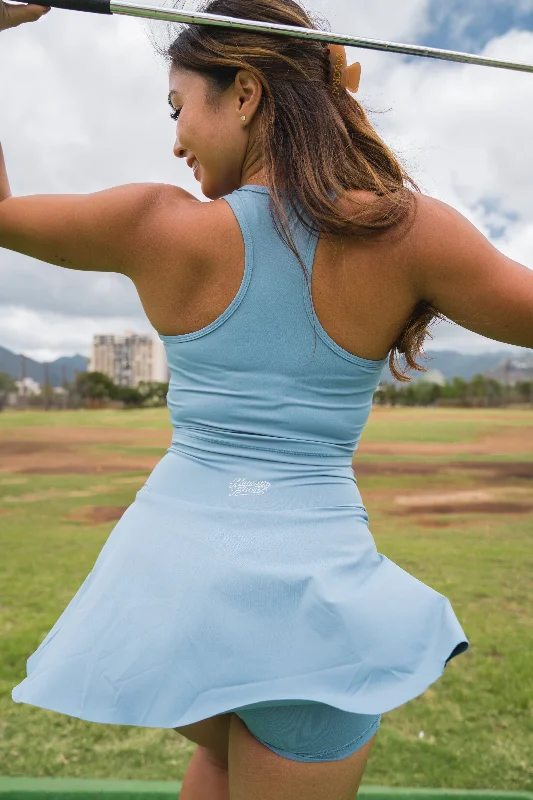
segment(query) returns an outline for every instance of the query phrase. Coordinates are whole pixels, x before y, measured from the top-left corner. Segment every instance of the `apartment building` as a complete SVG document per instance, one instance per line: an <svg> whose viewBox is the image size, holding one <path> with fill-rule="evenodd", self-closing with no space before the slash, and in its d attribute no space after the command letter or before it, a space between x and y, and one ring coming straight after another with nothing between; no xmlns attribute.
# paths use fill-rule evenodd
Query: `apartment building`
<svg viewBox="0 0 533 800"><path fill-rule="evenodd" d="M94 335L91 356L89 361L88 370L101 372L111 378L116 385L120 386L137 387L141 381L158 382L166 382L170 380L164 347L156 333L144 333L140 334L133 331L126 331L122 334L102 334Z"/></svg>

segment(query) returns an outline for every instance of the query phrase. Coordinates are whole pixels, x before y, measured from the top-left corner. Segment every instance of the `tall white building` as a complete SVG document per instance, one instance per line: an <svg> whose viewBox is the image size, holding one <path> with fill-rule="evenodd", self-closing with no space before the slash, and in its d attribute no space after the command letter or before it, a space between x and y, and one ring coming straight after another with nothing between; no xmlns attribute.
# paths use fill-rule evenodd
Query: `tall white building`
<svg viewBox="0 0 533 800"><path fill-rule="evenodd" d="M101 372L110 377L117 386L137 387L141 381L156 382L165 382L169 381L169 375L164 346L156 333L138 334L132 331L125 331L123 335L113 334L94 335L91 356L89 361L88 370Z"/></svg>
<svg viewBox="0 0 533 800"><path fill-rule="evenodd" d="M26 377L21 380L16 380L15 383L19 395L27 396L40 394L41 390L40 384L30 377Z"/></svg>

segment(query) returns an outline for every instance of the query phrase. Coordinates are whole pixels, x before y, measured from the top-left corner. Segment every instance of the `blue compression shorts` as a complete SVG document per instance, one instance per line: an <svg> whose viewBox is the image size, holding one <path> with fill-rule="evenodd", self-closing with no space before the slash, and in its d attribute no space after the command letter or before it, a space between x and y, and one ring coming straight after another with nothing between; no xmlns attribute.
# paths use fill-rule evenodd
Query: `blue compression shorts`
<svg viewBox="0 0 533 800"><path fill-rule="evenodd" d="M268 748L279 755L288 759L301 762L323 762L340 760L348 757L365 745L375 734L379 728L382 716L351 713L319 702L287 700L259 703L233 710L235 714L242 720L252 735Z"/></svg>

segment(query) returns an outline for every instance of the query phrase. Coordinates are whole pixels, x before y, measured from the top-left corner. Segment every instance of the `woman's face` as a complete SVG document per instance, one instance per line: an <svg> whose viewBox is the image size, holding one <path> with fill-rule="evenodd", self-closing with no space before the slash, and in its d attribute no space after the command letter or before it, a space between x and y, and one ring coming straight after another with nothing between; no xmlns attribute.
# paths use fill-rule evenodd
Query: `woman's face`
<svg viewBox="0 0 533 800"><path fill-rule="evenodd" d="M234 82L220 95L218 107L211 109L205 99L209 84L205 77L193 72L172 68L169 77L170 102L178 114L176 125L176 140L173 153L178 157L186 159L189 165L200 164L195 171L195 177L201 184L202 193L210 199L214 200L234 191L246 183L264 185L260 155L254 146L258 117L256 113L261 97L262 85L250 72L243 70L239 71ZM246 115L246 122L240 118Z"/></svg>

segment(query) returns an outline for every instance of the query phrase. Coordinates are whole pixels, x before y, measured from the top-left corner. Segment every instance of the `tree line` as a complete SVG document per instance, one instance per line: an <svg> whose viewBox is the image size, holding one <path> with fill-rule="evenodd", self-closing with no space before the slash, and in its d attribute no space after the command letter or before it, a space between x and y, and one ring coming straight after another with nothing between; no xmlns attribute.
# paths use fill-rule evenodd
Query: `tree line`
<svg viewBox="0 0 533 800"><path fill-rule="evenodd" d="M127 408L156 407L165 405L169 382L140 382L138 387L118 386L108 376L100 372L78 372L72 382L64 382L60 393L48 385L41 385L40 393L17 397L17 407L34 407L50 409L104 408L112 406ZM0 371L0 410L6 406L9 393L18 393L17 385L11 375Z"/></svg>
<svg viewBox="0 0 533 800"><path fill-rule="evenodd" d="M387 383L380 384L374 396L374 403L378 405L485 407L502 407L518 404L533 404L533 381L517 382L513 387L478 373L469 381L459 377L447 380L444 386L428 382L422 381L401 386Z"/></svg>
<svg viewBox="0 0 533 800"><path fill-rule="evenodd" d="M377 405L488 407L501 407L518 404L533 404L533 381L518 382L512 387L479 373L469 381L459 377L448 380L443 386L425 381L414 382L404 385L380 383L372 401ZM64 408L103 408L107 407L134 408L165 406L169 382L141 382L136 388L116 385L109 377L100 372L78 372L72 382L63 384L62 393L58 394L49 386L43 385L39 394L17 398L17 407ZM0 371L0 410L6 406L8 394L17 392L17 387L11 375Z"/></svg>

